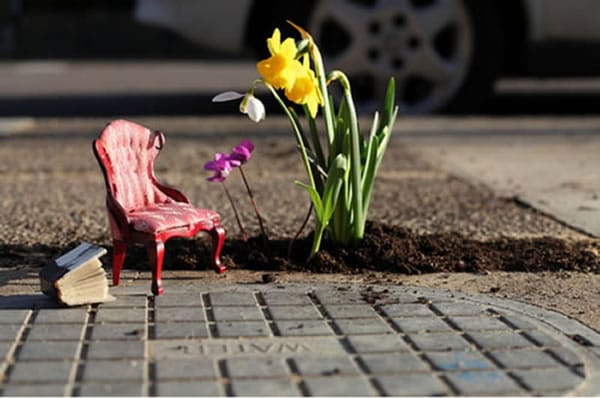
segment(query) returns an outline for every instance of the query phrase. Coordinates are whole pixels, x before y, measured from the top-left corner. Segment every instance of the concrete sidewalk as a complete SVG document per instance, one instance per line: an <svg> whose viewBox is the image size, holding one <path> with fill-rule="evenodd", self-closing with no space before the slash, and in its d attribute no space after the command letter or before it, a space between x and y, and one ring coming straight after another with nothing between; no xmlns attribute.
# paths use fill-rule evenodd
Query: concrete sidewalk
<svg viewBox="0 0 600 398"><path fill-rule="evenodd" d="M42 295L0 298L0 320L3 380L0 386L1 395L157 395L265 396L329 395L362 396L395 395L600 395L600 334L561 315L532 306L486 296L462 294L441 289L371 285L307 285L303 284L224 286L167 281L165 296L155 298L147 294L148 279L110 289L118 297L117 302L71 309L58 308ZM125 272L125 281L134 275Z"/></svg>
<svg viewBox="0 0 600 398"><path fill-rule="evenodd" d="M402 141L419 156L429 160L434 165L467 180L486 184L500 196L513 197L569 225L596 237L600 237L600 158L600 125L591 118L577 118L574 122L580 125L567 125L565 119L549 120L534 127L527 119L513 125L511 129L492 128L476 131L467 129L440 134L407 137Z"/></svg>

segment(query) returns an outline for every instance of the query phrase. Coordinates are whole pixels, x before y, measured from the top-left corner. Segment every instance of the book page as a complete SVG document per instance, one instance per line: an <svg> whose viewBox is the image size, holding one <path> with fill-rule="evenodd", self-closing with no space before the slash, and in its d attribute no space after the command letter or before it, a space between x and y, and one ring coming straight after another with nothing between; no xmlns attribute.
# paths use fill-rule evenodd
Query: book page
<svg viewBox="0 0 600 398"><path fill-rule="evenodd" d="M101 272L105 272L100 261L96 259L92 259L86 263L81 265L69 272L60 279L64 282L68 282L75 283L75 281L86 279L90 275L95 274Z"/></svg>

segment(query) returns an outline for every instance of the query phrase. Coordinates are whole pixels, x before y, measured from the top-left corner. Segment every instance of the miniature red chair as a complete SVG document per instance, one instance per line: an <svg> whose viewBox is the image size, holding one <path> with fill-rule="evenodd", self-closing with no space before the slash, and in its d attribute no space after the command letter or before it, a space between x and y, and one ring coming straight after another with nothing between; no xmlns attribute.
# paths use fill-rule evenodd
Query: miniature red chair
<svg viewBox="0 0 600 398"><path fill-rule="evenodd" d="M123 120L117 120L108 124L93 145L94 153L104 174L107 192L106 202L113 241L113 284L118 285L127 245L131 243L142 243L146 246L152 269L152 293L160 296L163 292L161 277L165 242L172 237L182 237L191 238L201 231L208 231L212 238L212 266L217 273L223 273L227 268L220 263L220 254L225 238L225 230L219 223L220 217L218 213L210 210L193 207L182 193L158 183L153 170L153 163L166 141L162 132L152 131L142 126Z"/></svg>

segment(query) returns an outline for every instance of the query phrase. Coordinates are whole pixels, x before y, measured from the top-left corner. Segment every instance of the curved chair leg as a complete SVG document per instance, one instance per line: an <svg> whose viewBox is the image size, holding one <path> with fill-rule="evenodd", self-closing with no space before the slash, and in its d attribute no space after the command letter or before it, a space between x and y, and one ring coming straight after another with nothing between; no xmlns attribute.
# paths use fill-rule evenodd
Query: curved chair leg
<svg viewBox="0 0 600 398"><path fill-rule="evenodd" d="M125 258L126 252L126 246L125 242L117 240L113 240L113 252L112 273L113 285L118 286L120 282L120 275L123 263Z"/></svg>
<svg viewBox="0 0 600 398"><path fill-rule="evenodd" d="M223 273L226 271L226 267L221 264L220 257L221 250L223 246L225 240L226 232L224 228L220 225L216 225L210 230L210 234L212 238L212 264L215 272L219 273Z"/></svg>
<svg viewBox="0 0 600 398"><path fill-rule="evenodd" d="M162 285L161 274L164 257L164 244L161 240L157 240L153 244L149 243L147 247L147 251L151 267L152 267L152 293L157 296L162 295L164 291Z"/></svg>

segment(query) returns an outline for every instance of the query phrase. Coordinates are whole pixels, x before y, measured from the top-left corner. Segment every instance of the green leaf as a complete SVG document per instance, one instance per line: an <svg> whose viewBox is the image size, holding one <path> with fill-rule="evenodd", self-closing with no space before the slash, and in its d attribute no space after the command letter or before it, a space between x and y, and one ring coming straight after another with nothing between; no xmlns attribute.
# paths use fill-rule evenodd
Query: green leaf
<svg viewBox="0 0 600 398"><path fill-rule="evenodd" d="M347 119L345 115L347 111L347 106L345 98L342 98L336 117L336 126L334 135L334 139L329 149L329 160L332 161L336 155L342 151L342 147L345 137L348 133L348 123Z"/></svg>
<svg viewBox="0 0 600 398"><path fill-rule="evenodd" d="M323 218L323 204L321 198L316 190L312 187L299 181L295 181L295 184L305 189L309 194L314 207L317 219L322 220Z"/></svg>
<svg viewBox="0 0 600 398"><path fill-rule="evenodd" d="M346 199L346 194L349 189L348 182L347 183L349 172L348 161L341 154L335 159L336 169L330 171L331 180L329 180L333 186L334 179L339 180L338 176L343 175L341 179L342 181L341 186L330 190L332 198L326 200L333 205L331 211L333 212L331 217L328 221L327 227L329 228L329 232L334 241L342 244L346 244L348 240L347 235L349 234L351 213L348 209L348 203Z"/></svg>
<svg viewBox="0 0 600 398"><path fill-rule="evenodd" d="M377 163L378 141L379 141L376 135L371 135L368 144L368 149L367 158L364 165L362 179L362 188L363 196L365 196L369 191L375 176Z"/></svg>
<svg viewBox="0 0 600 398"><path fill-rule="evenodd" d="M369 134L369 138L365 147L365 153L363 156L363 165L362 184L364 188L365 182L369 177L369 175L372 169L370 165L374 164L374 158L376 158L377 152L372 149L377 146L376 143L376 138L378 130L379 124L379 116L378 112L375 112L373 121L371 129Z"/></svg>
<svg viewBox="0 0 600 398"><path fill-rule="evenodd" d="M386 90L386 94L384 103L383 120L388 121L386 124L389 126L392 116L395 112L395 96L396 92L395 85L395 80L393 76L389 80L388 85Z"/></svg>
<svg viewBox="0 0 600 398"><path fill-rule="evenodd" d="M327 177L327 173L325 169L319 165L317 161L314 157L311 152L307 152L307 156L310 163L313 167L316 180L316 181L320 181L325 179ZM298 149L300 150L299 146Z"/></svg>
<svg viewBox="0 0 600 398"><path fill-rule="evenodd" d="M375 111L374 116L371 128L369 134L369 140L375 135L378 133L379 129L380 121L379 112Z"/></svg>
<svg viewBox="0 0 600 398"><path fill-rule="evenodd" d="M339 195L342 185L345 181L345 177L347 168L347 160L345 156L340 153L334 160L328 172L328 176L325 184L323 196L323 214L322 221L324 226L327 225L334 211L338 201Z"/></svg>
<svg viewBox="0 0 600 398"><path fill-rule="evenodd" d="M315 118L314 120L310 115L310 112L307 105L303 106L306 119L308 121L312 142L312 146L314 149L317 163L319 167L323 168L327 168L327 166L323 152L321 142L318 135L318 131Z"/></svg>
<svg viewBox="0 0 600 398"><path fill-rule="evenodd" d="M364 232L364 224L366 220L363 204L361 184L362 174L362 169L361 149L364 145L361 133L348 79L344 74L340 72L339 80L344 88L344 95L348 109L346 115L349 129L350 141L350 154L349 159L350 175L348 179L351 186L351 194L350 201L352 208L351 217L352 215L352 223L351 240L356 241L362 239Z"/></svg>
<svg viewBox="0 0 600 398"><path fill-rule="evenodd" d="M375 180L390 138L393 127L398 110L394 105L395 99L395 82L393 78L390 78L386 92L383 115L380 120L376 112L371 129L367 146L367 154L364 165L361 182L362 205L364 217L367 216Z"/></svg>

